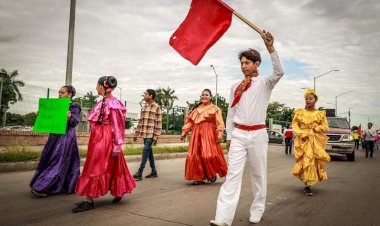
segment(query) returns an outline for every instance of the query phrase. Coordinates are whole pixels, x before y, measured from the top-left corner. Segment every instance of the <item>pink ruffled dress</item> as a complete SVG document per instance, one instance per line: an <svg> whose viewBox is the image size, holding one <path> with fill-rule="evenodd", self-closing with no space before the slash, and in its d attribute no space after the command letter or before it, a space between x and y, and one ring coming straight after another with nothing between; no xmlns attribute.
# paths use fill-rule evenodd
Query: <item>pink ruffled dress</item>
<svg viewBox="0 0 380 226"><path fill-rule="evenodd" d="M121 102L114 97L110 97L105 100L103 112L102 123L100 124L97 123L99 117L102 101L99 101L95 107L91 111L88 119L92 126L89 141L87 154L84 168L76 187L76 193L81 196L85 196L95 198L104 196L109 190L114 197L121 197L126 193L131 193L136 186L135 181L128 168L121 147L124 141L125 120L126 116L126 109ZM112 156L112 152L120 152L117 157Z"/></svg>

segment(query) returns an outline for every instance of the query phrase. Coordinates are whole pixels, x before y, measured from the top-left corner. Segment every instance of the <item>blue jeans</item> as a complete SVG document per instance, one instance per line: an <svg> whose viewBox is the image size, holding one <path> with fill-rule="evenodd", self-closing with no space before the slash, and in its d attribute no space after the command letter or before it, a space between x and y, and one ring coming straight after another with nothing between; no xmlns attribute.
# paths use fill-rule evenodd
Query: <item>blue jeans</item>
<svg viewBox="0 0 380 226"><path fill-rule="evenodd" d="M142 159L141 164L139 169L139 173L143 174L142 173L145 167L147 160L149 159L151 170L152 168L152 173L157 173L154 160L153 152L152 150L153 138L144 138L144 146L142 155Z"/></svg>

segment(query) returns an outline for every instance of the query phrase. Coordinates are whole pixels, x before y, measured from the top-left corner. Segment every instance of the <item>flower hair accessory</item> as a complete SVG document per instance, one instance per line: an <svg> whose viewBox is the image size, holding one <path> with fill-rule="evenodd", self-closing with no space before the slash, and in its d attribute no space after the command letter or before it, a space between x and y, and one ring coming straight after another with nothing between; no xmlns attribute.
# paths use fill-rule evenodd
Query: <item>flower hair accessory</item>
<svg viewBox="0 0 380 226"><path fill-rule="evenodd" d="M105 88L105 92L108 93L114 90L113 88L110 88L108 83L107 82L107 81L109 77L107 75L106 79L105 79L103 84Z"/></svg>
<svg viewBox="0 0 380 226"><path fill-rule="evenodd" d="M318 100L318 95L314 89L308 88L304 94L304 99L305 97L306 99L307 95L312 94L316 96Z"/></svg>

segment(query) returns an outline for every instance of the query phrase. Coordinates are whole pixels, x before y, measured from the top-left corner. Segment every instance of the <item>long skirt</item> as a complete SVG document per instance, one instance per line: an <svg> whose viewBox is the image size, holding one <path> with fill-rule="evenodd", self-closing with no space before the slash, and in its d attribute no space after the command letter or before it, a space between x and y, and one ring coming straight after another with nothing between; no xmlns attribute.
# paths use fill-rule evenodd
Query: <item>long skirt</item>
<svg viewBox="0 0 380 226"><path fill-rule="evenodd" d="M76 136L74 128L69 128L65 135L55 134L50 134L42 152L41 159L34 175L30 183L30 187L34 190L49 194L57 194L62 192L69 193L69 194L74 192L76 184L80 174L80 160Z"/></svg>
<svg viewBox="0 0 380 226"><path fill-rule="evenodd" d="M105 195L109 190L114 197L121 197L126 193L131 193L136 186L135 181L128 168L122 152L117 156L113 158L112 153L113 147L112 130L111 125L107 124L95 125L92 127L91 131L86 159L83 171L76 187L76 193L81 196L85 196L95 198Z"/></svg>
<svg viewBox="0 0 380 226"><path fill-rule="evenodd" d="M188 154L187 155L185 169L185 180L193 180L200 181L206 179L210 179L218 174L222 177L226 176L227 172L227 164L220 144L216 142L217 140L217 135L215 129L215 124L212 122L208 122L204 121L193 126L189 144Z"/></svg>

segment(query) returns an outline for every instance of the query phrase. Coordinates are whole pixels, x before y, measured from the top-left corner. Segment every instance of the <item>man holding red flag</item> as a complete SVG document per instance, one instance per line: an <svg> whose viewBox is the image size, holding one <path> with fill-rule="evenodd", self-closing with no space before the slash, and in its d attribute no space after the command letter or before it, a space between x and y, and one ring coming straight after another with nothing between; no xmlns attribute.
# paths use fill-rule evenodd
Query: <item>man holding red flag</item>
<svg viewBox="0 0 380 226"><path fill-rule="evenodd" d="M231 86L230 104L226 121L228 158L228 170L225 182L221 187L217 203L216 215L215 220L210 220L210 225L231 225L233 220L239 199L245 162L248 156L250 163L251 182L254 199L250 209L250 216L249 221L252 223L259 223L264 213L265 207L267 188L267 161L268 139L265 123L266 117L266 113L272 90L276 84L284 74L284 70L273 45L274 40L271 34L265 31L261 34L266 47L270 54L273 67L274 74L260 78L258 68L261 62L260 53L254 49L250 49L239 54L239 58L241 63L241 69L245 77L242 81Z"/></svg>

